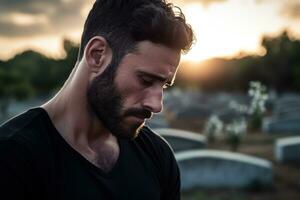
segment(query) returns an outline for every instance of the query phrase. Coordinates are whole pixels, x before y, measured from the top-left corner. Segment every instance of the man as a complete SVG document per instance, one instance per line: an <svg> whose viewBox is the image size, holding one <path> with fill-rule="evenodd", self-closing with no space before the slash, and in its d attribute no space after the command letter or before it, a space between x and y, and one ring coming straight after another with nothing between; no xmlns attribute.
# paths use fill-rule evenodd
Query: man
<svg viewBox="0 0 300 200"><path fill-rule="evenodd" d="M166 142L144 125L146 119L150 118L152 114L162 111L162 101L163 89L173 84L180 58L180 53L189 49L192 43L193 35L191 28L186 23L182 13L174 14L172 5L160 0L99 0L95 3L86 20L82 37L78 60L70 76L56 96L40 107L31 109L9 121L1 127L0 152L0 199L21 199L128 199L133 200L180 199L180 184L179 171L173 154Z"/></svg>

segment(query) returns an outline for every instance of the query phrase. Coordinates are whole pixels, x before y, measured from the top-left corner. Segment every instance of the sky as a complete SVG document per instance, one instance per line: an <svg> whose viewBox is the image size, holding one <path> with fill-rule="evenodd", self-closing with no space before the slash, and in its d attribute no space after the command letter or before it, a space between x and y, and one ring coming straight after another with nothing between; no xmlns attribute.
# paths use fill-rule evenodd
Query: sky
<svg viewBox="0 0 300 200"><path fill-rule="evenodd" d="M195 33L197 39L193 46L193 48L188 54L183 56L183 60L196 61L200 61L215 57L235 57L246 53L264 55L264 50L260 44L261 40L264 35L275 36L281 33L284 29L288 29L293 37L300 39L300 0L168 0L172 3L180 7L186 16L187 22L191 24ZM62 39L67 38L79 42L85 18L94 0L0 0L0 59L5 60L14 56L14 55L27 49L33 49L49 56L58 58L63 56L62 45Z"/></svg>

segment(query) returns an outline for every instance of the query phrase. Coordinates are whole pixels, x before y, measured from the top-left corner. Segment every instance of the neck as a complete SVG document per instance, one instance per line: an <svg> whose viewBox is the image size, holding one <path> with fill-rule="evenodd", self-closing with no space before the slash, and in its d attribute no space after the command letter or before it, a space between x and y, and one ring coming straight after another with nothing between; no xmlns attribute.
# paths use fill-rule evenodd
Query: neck
<svg viewBox="0 0 300 200"><path fill-rule="evenodd" d="M112 144L118 143L116 139L98 119L91 110L88 104L86 95L88 86L89 86L88 71L83 67L78 64L74 69L66 82L60 91L49 101L42 106L48 113L54 125L58 131L68 143L81 153L86 152L86 154L91 154L96 151L100 144L100 146L109 148Z"/></svg>

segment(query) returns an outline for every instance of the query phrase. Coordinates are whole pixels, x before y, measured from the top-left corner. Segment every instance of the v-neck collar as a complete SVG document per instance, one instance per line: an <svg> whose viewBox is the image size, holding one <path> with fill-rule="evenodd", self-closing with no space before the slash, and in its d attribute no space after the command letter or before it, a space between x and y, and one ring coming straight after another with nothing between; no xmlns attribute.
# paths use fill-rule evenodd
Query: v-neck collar
<svg viewBox="0 0 300 200"><path fill-rule="evenodd" d="M122 160L123 154L123 146L125 141L122 139L117 139L119 146L119 154L118 158L116 162L110 171L106 172L100 168L95 165L90 161L86 158L79 152L70 145L62 136L56 128L53 123L46 110L40 107L36 108L33 108L39 110L41 110L40 111L45 119L48 123L46 124L49 124L49 128L53 131L50 132L53 133L56 138L71 154L77 158L88 167L90 168L98 174L106 178L111 178L115 174L119 167Z"/></svg>

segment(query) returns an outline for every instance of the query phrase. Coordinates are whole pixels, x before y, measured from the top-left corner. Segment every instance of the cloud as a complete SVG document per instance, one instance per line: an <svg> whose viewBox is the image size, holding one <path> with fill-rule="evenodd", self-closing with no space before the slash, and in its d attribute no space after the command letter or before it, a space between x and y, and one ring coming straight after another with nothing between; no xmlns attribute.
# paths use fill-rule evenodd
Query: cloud
<svg viewBox="0 0 300 200"><path fill-rule="evenodd" d="M90 9L94 0L0 0L0 37L29 37L47 34L54 34L67 35L72 32L77 31L82 29L85 18L82 14L87 5ZM170 0L176 4L183 5L189 3L199 3L204 6L208 6L214 3L220 3L227 0ZM20 18L14 16L26 16L25 18L19 17ZM27 22L24 21L26 17ZM7 17L9 16L13 16L15 17ZM19 21L14 19L20 19Z"/></svg>
<svg viewBox="0 0 300 200"><path fill-rule="evenodd" d="M40 24L34 24L26 26L4 22L0 22L0 35L3 37L11 38L14 37L20 37L20 36L25 37L40 36L38 35L48 34L49 32L46 27Z"/></svg>
<svg viewBox="0 0 300 200"><path fill-rule="evenodd" d="M284 4L281 10L280 14L283 16L293 20L300 20L300 2L289 2L291 3Z"/></svg>
<svg viewBox="0 0 300 200"><path fill-rule="evenodd" d="M66 34L72 31L77 30L82 27L85 19L81 14L82 9L87 5L85 4L91 4L92 0L87 1L85 0L18 0L0 0L0 36L9 37L20 37L33 36L41 34ZM22 25L22 21L25 21L20 18L20 22L13 20L17 18L9 18L6 16L15 16L17 15L22 15L27 16L27 19L37 19L41 17L44 19L42 20L34 20L32 23L26 25L28 26Z"/></svg>
<svg viewBox="0 0 300 200"><path fill-rule="evenodd" d="M221 3L226 1L228 0L175 0L170 2L174 2L175 4L177 3L183 5L183 4L194 3L198 3L203 5L204 6L208 6L215 3Z"/></svg>
<svg viewBox="0 0 300 200"><path fill-rule="evenodd" d="M37 14L46 13L54 9L61 4L62 1L58 0L38 1L40 0L0 0L0 6L1 4L0 11L2 13L8 13L15 12L29 14Z"/></svg>

